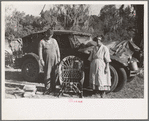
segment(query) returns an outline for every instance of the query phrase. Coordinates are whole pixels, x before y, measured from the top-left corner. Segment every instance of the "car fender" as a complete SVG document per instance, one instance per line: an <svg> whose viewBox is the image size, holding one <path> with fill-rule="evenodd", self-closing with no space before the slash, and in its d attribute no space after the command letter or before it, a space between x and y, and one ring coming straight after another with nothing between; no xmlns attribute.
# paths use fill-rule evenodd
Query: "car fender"
<svg viewBox="0 0 149 121"><path fill-rule="evenodd" d="M127 67L128 65L128 63L123 61L123 60L119 58L116 56L110 55L110 57L112 61L112 62L116 62L122 66Z"/></svg>
<svg viewBox="0 0 149 121"><path fill-rule="evenodd" d="M128 78L130 75L130 71L128 65L128 63L126 63L122 62L122 59L121 59L116 56L110 56L112 61L109 63L115 67L118 67L116 68L120 67L124 68L126 72Z"/></svg>
<svg viewBox="0 0 149 121"><path fill-rule="evenodd" d="M39 56L37 54L33 53L29 53L25 54L22 58L22 62L21 65L22 65L24 61L28 58L32 58L36 60L38 62L39 66L40 73L42 70L43 72L43 67L40 63L39 60Z"/></svg>

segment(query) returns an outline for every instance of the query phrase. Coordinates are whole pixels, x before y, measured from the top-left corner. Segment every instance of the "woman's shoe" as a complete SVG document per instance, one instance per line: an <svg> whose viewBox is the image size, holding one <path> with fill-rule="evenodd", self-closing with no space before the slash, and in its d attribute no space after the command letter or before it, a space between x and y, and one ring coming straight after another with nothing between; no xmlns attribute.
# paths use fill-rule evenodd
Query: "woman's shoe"
<svg viewBox="0 0 149 121"><path fill-rule="evenodd" d="M101 98L101 95L100 95L98 90L94 90L93 93L94 97L97 98Z"/></svg>
<svg viewBox="0 0 149 121"><path fill-rule="evenodd" d="M96 98L101 98L101 95L97 93L95 95Z"/></svg>
<svg viewBox="0 0 149 121"><path fill-rule="evenodd" d="M106 98L106 94L107 93L103 92L99 95L101 95L101 98Z"/></svg>

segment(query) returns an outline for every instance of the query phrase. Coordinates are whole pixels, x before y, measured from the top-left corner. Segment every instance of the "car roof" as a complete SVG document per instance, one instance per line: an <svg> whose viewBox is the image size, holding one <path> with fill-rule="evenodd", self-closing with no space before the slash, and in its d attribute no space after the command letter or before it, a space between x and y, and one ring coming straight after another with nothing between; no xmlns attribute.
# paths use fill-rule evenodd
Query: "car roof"
<svg viewBox="0 0 149 121"><path fill-rule="evenodd" d="M68 30L54 30L54 33L59 33L68 34L81 35L91 36L91 34L89 33L81 32Z"/></svg>
<svg viewBox="0 0 149 121"><path fill-rule="evenodd" d="M91 37L92 35L90 33L80 32L68 30L53 30L56 35L69 34L75 35L86 36ZM38 34L42 34L42 35L47 31L45 30L41 31L35 32L34 33L27 35L23 37L22 38L22 39L29 38L33 36Z"/></svg>
<svg viewBox="0 0 149 121"><path fill-rule="evenodd" d="M80 35L91 36L91 34L89 33L81 32L69 30L54 30L52 31L56 34L69 34ZM43 31L41 31L33 33L31 34L38 34L46 32L45 30Z"/></svg>

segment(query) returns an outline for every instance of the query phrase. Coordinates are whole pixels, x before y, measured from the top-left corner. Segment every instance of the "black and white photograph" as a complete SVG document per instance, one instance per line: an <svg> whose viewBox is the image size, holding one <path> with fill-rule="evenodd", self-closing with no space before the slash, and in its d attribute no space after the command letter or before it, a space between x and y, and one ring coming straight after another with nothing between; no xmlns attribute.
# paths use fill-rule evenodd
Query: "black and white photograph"
<svg viewBox="0 0 149 121"><path fill-rule="evenodd" d="M122 119L146 119L147 117L148 80L147 76L148 60L148 33L147 10L148 6L147 1L96 1L81 1L83 2L75 1L71 2L63 1L56 2L52 1L29 1L8 1L6 2L2 1L2 12L1 16L2 20L1 27L2 68L2 92L3 118L6 119L62 119ZM35 111L36 117L32 112L35 108L39 109ZM48 110L53 113L49 114L48 115ZM45 110L45 113L39 110ZM82 111L78 117L79 111ZM58 115L57 111L62 113ZM119 111L120 115L116 114ZM71 112L73 110L75 114ZM19 107L20 105L24 108Z"/></svg>

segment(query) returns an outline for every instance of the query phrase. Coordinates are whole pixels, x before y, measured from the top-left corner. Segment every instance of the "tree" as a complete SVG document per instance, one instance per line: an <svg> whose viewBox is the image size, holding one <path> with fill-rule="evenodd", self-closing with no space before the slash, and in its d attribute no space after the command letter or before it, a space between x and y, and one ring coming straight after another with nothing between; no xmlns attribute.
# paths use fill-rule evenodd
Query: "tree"
<svg viewBox="0 0 149 121"><path fill-rule="evenodd" d="M11 9L13 8L11 5L10 7L6 7L5 12L6 13L5 20L5 34L6 38L12 38L13 35L14 38L18 38L23 37L32 33L35 32L43 30L43 29L46 25L46 21L44 21L44 19L40 17L35 17L31 15L25 15L25 13L24 12L20 12L15 9Z"/></svg>
<svg viewBox="0 0 149 121"><path fill-rule="evenodd" d="M89 19L89 6L87 5L80 4L82 5L58 5L52 6L54 7L49 9L51 10L46 11L41 13L41 17L47 22L47 25L54 27L55 30L58 26L60 30L61 29L70 30L85 31L88 31Z"/></svg>
<svg viewBox="0 0 149 121"><path fill-rule="evenodd" d="M105 40L111 41L116 40L120 41L121 40L126 40L131 38L134 37L135 29L135 16L132 14L130 6L127 6L125 9L123 4L118 10L115 5L107 5L105 6L101 9L100 14L99 16L102 21L103 21L104 25L104 30Z"/></svg>
<svg viewBox="0 0 149 121"><path fill-rule="evenodd" d="M99 17L95 15L91 15L89 21L89 29L90 27L89 32L92 33L93 37L97 36L98 35L103 35L103 23Z"/></svg>
<svg viewBox="0 0 149 121"><path fill-rule="evenodd" d="M50 27L56 28L55 27L57 23L57 18L58 12L57 14L58 11L56 7L55 6L52 8L49 9L51 10L46 10L44 13L42 10L41 15L41 23L43 24L43 28L46 29Z"/></svg>
<svg viewBox="0 0 149 121"><path fill-rule="evenodd" d="M22 26L19 22L20 22L23 17L24 17L25 13L17 11L18 10L15 10L12 12L13 13L5 17L5 35L7 36L12 35L16 37L18 37L23 36L19 33L21 32L23 27Z"/></svg>

